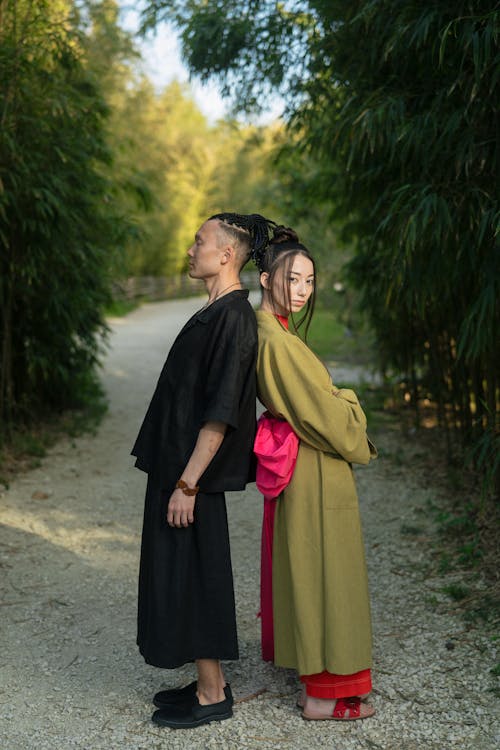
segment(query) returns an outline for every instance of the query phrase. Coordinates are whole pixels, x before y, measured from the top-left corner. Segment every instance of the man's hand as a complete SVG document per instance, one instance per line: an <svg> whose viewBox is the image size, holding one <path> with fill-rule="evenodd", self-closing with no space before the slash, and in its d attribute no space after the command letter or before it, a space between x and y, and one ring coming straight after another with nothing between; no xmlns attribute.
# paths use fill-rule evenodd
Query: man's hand
<svg viewBox="0 0 500 750"><path fill-rule="evenodd" d="M216 454L224 438L226 427L224 423L212 421L204 424L200 430L194 450L180 478L191 488L196 487L199 479ZM187 495L180 489L175 489L168 502L167 521L170 526L178 528L185 527L194 522L194 508L196 496Z"/></svg>
<svg viewBox="0 0 500 750"><path fill-rule="evenodd" d="M189 496L183 493L182 489L175 489L169 500L167 514L167 521L170 526L179 528L186 527L194 521L194 509L196 496Z"/></svg>

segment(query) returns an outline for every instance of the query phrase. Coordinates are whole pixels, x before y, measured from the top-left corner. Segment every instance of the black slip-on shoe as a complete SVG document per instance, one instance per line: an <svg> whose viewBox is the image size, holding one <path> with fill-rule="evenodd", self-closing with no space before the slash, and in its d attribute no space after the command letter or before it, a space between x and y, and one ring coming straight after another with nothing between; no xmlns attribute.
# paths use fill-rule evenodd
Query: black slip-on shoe
<svg viewBox="0 0 500 750"><path fill-rule="evenodd" d="M157 707L161 709L185 703L190 703L192 699L196 694L197 686L197 681L193 681L193 682L181 688L175 688L161 691L155 694L153 698L153 704ZM228 682L224 688L225 697L233 704L233 698L231 689Z"/></svg>
<svg viewBox="0 0 500 750"><path fill-rule="evenodd" d="M159 708L163 708L180 702L184 702L191 699L196 694L197 686L197 682L196 680L181 688L174 688L160 691L155 694L153 698L153 704Z"/></svg>
<svg viewBox="0 0 500 750"><path fill-rule="evenodd" d="M189 703L178 705L174 705L155 711L152 716L152 721L157 724L175 729L186 729L196 727L216 721L220 721L231 718L233 714L232 709L232 702L227 698L220 702L214 704L204 705L200 704L196 694Z"/></svg>

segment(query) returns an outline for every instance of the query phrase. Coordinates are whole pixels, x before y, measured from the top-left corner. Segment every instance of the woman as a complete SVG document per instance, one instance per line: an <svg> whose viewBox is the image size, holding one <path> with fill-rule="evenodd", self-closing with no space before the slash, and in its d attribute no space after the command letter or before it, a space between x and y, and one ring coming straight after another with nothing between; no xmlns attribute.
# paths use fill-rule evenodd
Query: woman
<svg viewBox="0 0 500 750"><path fill-rule="evenodd" d="M262 304L257 314L259 344L257 382L259 399L271 414L288 422L300 440L296 464L291 481L279 497L275 514L272 559L274 637L274 660L277 665L297 669L303 686L300 703L303 718L311 720L333 719L342 720L364 719L374 714L374 708L362 700L371 691L371 629L366 570L357 496L351 462L366 464L377 452L366 436L366 418L353 391L334 387L326 368L300 338L287 329L290 315L296 328L302 324L308 327L314 306L315 265L309 251L299 242L294 230L277 227L268 247L255 258L263 290Z"/></svg>

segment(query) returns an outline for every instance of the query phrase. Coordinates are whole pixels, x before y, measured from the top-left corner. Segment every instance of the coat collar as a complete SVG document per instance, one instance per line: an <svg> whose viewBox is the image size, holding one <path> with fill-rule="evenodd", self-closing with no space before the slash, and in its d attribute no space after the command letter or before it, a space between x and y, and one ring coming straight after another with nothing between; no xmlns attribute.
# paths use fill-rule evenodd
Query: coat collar
<svg viewBox="0 0 500 750"><path fill-rule="evenodd" d="M258 321L261 325L268 325L269 328L275 331L278 330L282 331L296 338L300 339L294 332L284 326L273 313L266 310L256 310L256 317Z"/></svg>
<svg viewBox="0 0 500 750"><path fill-rule="evenodd" d="M207 307L201 310L195 317L198 322L207 323L221 307L238 298L248 299L249 293L249 289L237 289L224 295L218 299L217 299Z"/></svg>
<svg viewBox="0 0 500 750"><path fill-rule="evenodd" d="M248 299L249 293L249 289L238 289L224 295L205 308L200 310L192 316L182 329L179 335L190 329L193 326L198 323L207 324L212 319L219 309L234 300L239 298L244 299Z"/></svg>

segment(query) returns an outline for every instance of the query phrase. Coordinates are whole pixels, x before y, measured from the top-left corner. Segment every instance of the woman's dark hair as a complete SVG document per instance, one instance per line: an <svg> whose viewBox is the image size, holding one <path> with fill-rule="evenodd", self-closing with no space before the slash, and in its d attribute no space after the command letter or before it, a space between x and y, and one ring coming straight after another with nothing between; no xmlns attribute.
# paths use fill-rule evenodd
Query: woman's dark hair
<svg viewBox="0 0 500 750"><path fill-rule="evenodd" d="M276 226L268 246L259 253L254 253L254 259L259 271L268 273L268 292L273 303L274 301L272 289L277 273L281 274L284 295L288 308L291 309L290 285L289 280L295 257L301 255L309 259L313 265L314 279L316 281L316 268L314 260L309 251L299 240L298 236L293 229L283 226ZM294 327L296 331L305 323L304 339L306 339L314 309L316 295L314 286L313 291L309 298L302 316L297 320L291 315Z"/></svg>

